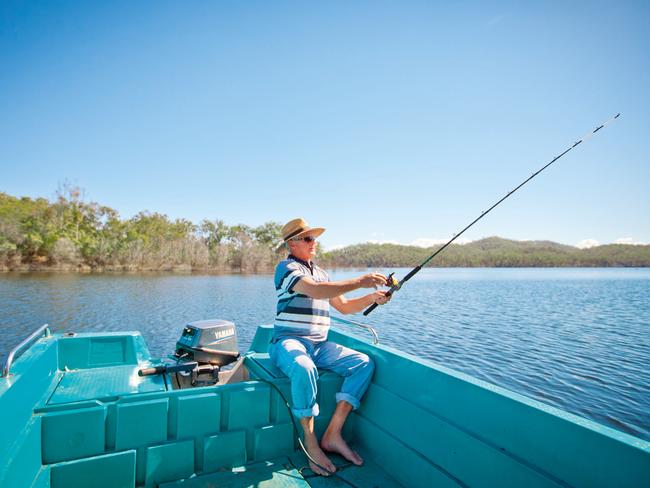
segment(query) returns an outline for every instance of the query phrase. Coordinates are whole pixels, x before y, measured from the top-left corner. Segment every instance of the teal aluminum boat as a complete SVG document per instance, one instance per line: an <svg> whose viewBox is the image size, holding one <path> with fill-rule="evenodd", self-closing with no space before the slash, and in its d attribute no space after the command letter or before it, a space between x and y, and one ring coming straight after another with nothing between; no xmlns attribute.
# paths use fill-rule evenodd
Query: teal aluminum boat
<svg viewBox="0 0 650 488"><path fill-rule="evenodd" d="M650 443L557 409L436 364L348 333L347 328L332 328L329 338L374 357L377 370L361 407L350 416L344 433L366 461L363 467L346 466L342 458L332 458L339 467L336 475L326 478L313 475L299 446L292 418L283 397L291 398L289 381L271 364L267 352L272 326L259 326L249 351L243 355L233 354L233 338L225 321L207 321L186 325L177 345L176 361L167 363L151 358L142 336L137 332L51 334L45 325L10 353L0 383L0 409L3 421L0 443L0 486L41 488L112 487L357 487L634 487L650 485ZM332 372L322 371L319 380L321 414L315 421L320 435L335 407L334 396L342 380ZM204 342L207 333L213 333L211 343Z"/></svg>

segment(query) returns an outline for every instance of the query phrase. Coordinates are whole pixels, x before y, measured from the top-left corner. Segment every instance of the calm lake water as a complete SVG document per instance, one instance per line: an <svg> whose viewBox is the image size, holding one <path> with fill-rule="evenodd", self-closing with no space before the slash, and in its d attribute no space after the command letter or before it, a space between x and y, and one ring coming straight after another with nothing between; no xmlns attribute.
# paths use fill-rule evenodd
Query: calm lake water
<svg viewBox="0 0 650 488"><path fill-rule="evenodd" d="M636 436L650 440L650 269L424 269L398 293L391 303L374 311L368 318L350 317L376 326L382 342ZM121 275L29 274L0 274L0 348L3 358L11 348L41 324L50 323L55 331L100 331L141 330L153 355L163 357L171 353L185 322L208 318L224 318L237 323L241 351L246 351L258 324L273 322L275 299L271 276ZM363 271L339 271L331 273L333 280L355 276ZM399 278L409 270L395 270Z"/></svg>

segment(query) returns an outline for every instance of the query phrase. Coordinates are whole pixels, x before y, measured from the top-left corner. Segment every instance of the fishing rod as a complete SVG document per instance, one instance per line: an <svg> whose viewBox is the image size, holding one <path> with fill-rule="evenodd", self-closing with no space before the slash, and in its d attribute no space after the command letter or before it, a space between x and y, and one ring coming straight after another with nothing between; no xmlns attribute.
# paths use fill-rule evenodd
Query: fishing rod
<svg viewBox="0 0 650 488"><path fill-rule="evenodd" d="M617 113L603 124L597 127L565 150L529 177L491 206L488 210L484 211L474 220L448 241L420 264L414 268L400 281L393 277L394 273L390 273L387 279L390 287L386 294L388 296L399 290L402 286L422 269L431 260L476 223L488 214L492 210L540 173L574 148L587 140L600 130L619 117L621 113ZM378 305L374 303L363 312L364 317L374 310Z"/></svg>

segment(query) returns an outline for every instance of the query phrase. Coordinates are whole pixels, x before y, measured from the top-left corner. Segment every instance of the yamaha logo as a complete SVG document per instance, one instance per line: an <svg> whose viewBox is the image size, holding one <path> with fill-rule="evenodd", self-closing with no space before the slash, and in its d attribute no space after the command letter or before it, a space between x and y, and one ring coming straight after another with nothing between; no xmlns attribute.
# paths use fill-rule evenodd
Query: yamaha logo
<svg viewBox="0 0 650 488"><path fill-rule="evenodd" d="M234 334L234 328L230 328L219 330L214 332L215 340L216 340L231 336Z"/></svg>

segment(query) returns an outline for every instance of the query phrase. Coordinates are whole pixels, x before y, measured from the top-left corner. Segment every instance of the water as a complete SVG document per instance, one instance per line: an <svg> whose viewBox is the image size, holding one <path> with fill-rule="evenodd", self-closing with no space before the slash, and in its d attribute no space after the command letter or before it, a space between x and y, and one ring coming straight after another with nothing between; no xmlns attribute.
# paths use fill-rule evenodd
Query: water
<svg viewBox="0 0 650 488"><path fill-rule="evenodd" d="M380 308L367 318L353 317L376 326L382 343L390 345L650 441L650 269L425 269L402 289L390 304ZM44 322L52 325L54 330L95 331L141 330L153 355L163 357L172 352L184 322L206 318L224 318L237 323L241 350L248 348L257 324L273 322L275 303L272 276L119 275L35 274L10 275L0 275L0 349L4 357L10 348ZM356 276L360 271L333 271L333 280ZM403 276L407 270L397 270L396 276Z"/></svg>

